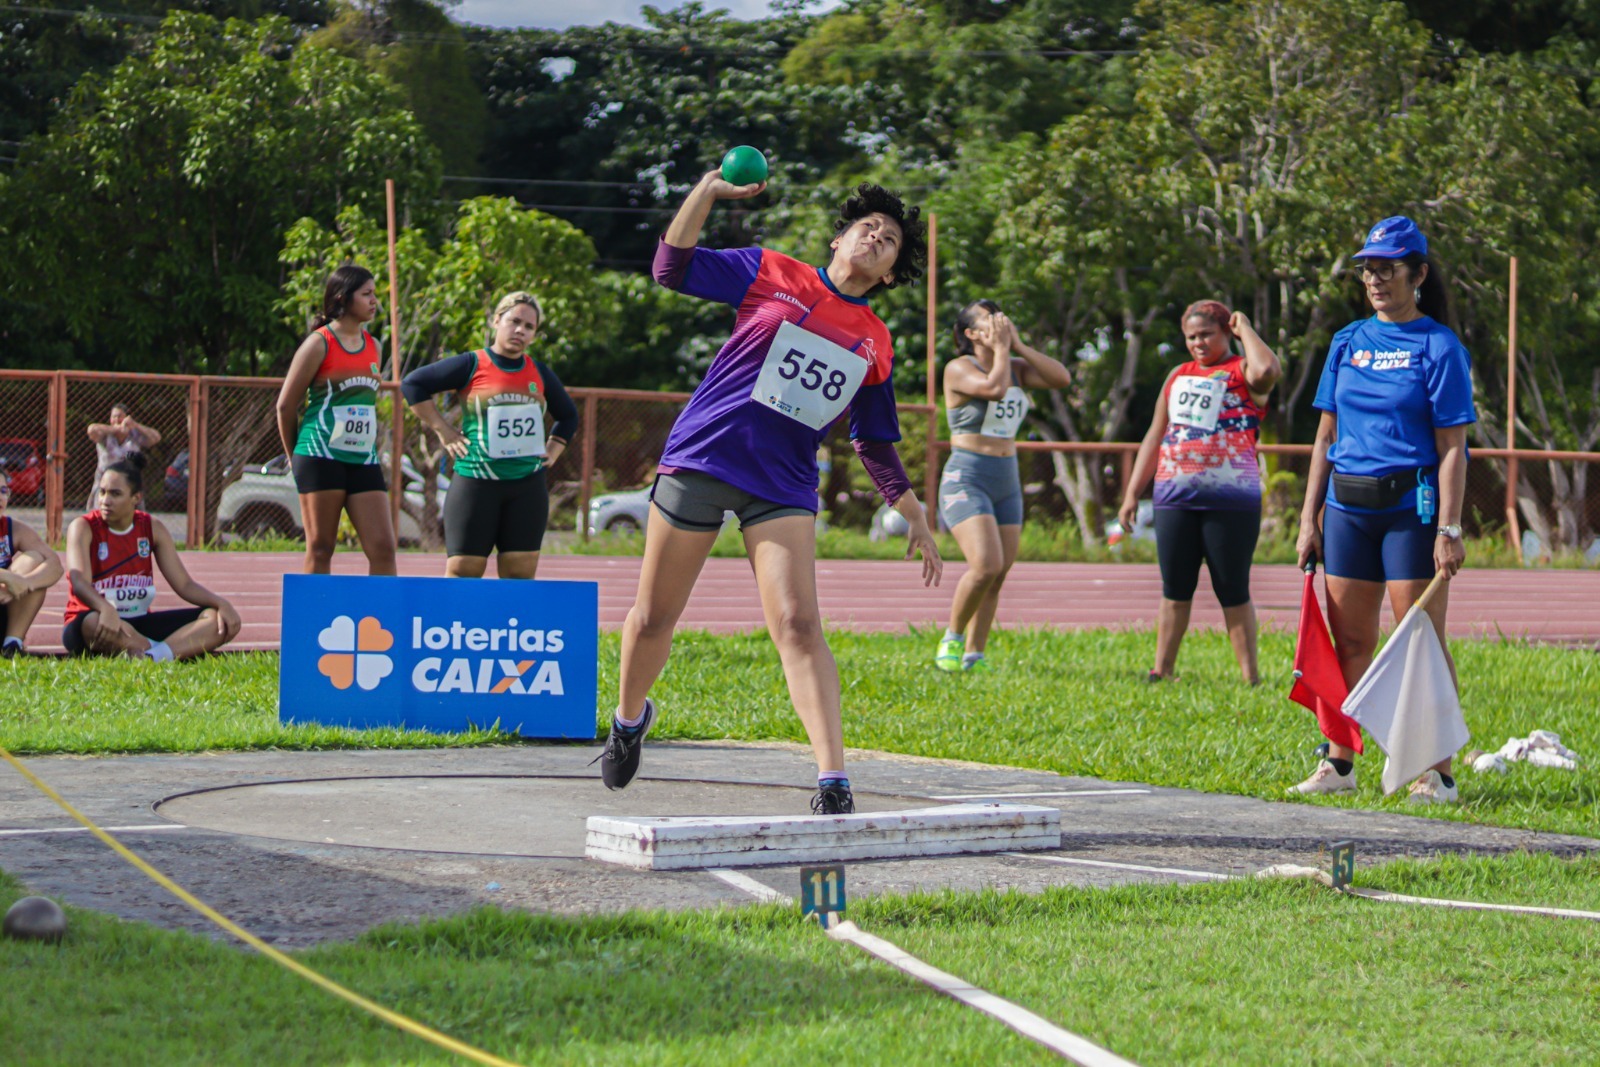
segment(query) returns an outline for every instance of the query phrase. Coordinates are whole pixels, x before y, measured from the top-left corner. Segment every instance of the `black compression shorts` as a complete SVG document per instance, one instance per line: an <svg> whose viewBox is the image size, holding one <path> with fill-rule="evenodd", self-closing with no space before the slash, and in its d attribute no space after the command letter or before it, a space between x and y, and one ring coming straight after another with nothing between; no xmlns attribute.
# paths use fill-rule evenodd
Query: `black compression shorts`
<svg viewBox="0 0 1600 1067"><path fill-rule="evenodd" d="M1182 602L1192 601L1196 589L1201 563L1205 562L1210 574L1212 586L1221 606L1228 609L1250 601L1249 579L1251 563L1260 528L1260 510L1208 510L1177 508L1156 508L1155 513L1155 531L1164 599Z"/></svg>
<svg viewBox="0 0 1600 1067"><path fill-rule="evenodd" d="M164 641L183 627L198 620L203 609L196 607L155 611L124 620L137 632L153 642ZM87 644L82 633L83 622L88 617L88 613L77 617L62 628L62 643L69 655L91 655L96 654Z"/></svg>
<svg viewBox="0 0 1600 1067"><path fill-rule="evenodd" d="M381 465L347 463L339 460L295 454L290 458L297 492L303 494L325 491L342 491L348 496L369 492L387 492L387 486Z"/></svg>
<svg viewBox="0 0 1600 1067"><path fill-rule="evenodd" d="M451 480L443 511L446 547L448 556L488 557L497 549L501 552L540 552L548 520L549 506L546 473L541 470L524 478L512 480L481 479L458 474Z"/></svg>

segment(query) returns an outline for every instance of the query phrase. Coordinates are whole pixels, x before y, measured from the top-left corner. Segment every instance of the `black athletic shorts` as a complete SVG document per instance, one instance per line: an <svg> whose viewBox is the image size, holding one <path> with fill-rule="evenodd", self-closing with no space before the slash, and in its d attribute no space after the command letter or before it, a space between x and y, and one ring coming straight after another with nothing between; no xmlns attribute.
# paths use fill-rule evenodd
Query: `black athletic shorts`
<svg viewBox="0 0 1600 1067"><path fill-rule="evenodd" d="M203 609L196 607L191 608L154 611L125 620L134 630L153 642L164 641L183 627L198 620ZM88 617L87 613L79 616L62 628L62 643L69 655L92 655L96 654L87 644L82 633L83 622Z"/></svg>
<svg viewBox="0 0 1600 1067"><path fill-rule="evenodd" d="M348 496L369 492L387 492L387 485L381 465L347 463L340 460L294 454L291 459L294 478L298 494L305 494L324 491L342 491Z"/></svg>
<svg viewBox="0 0 1600 1067"><path fill-rule="evenodd" d="M529 476L512 480L481 479L458 474L451 480L443 510L447 556L489 557L493 552L540 552L548 521L549 507L546 472L542 469Z"/></svg>
<svg viewBox="0 0 1600 1067"><path fill-rule="evenodd" d="M1259 536L1261 516L1259 510L1208 510L1177 508L1156 508L1154 522L1164 599L1183 602L1191 601L1196 590L1201 562L1205 561L1218 602L1225 608L1238 606L1250 601L1249 578L1253 553Z"/></svg>

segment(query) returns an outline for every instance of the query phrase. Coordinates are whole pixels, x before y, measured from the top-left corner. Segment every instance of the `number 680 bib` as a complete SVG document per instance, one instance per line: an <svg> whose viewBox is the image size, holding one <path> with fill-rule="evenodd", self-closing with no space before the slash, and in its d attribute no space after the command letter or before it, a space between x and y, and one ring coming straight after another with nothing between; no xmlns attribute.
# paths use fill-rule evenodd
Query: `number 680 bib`
<svg viewBox="0 0 1600 1067"><path fill-rule="evenodd" d="M868 359L786 321L778 328L751 394L751 399L816 430L823 429L836 420L850 403L869 369Z"/></svg>

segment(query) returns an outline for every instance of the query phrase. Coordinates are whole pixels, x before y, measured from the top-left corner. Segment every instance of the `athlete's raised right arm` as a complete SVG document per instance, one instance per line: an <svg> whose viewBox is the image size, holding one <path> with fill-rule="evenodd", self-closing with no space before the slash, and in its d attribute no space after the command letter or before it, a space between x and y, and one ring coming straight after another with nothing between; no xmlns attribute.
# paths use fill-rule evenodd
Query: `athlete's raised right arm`
<svg viewBox="0 0 1600 1067"><path fill-rule="evenodd" d="M715 200L744 199L756 196L766 188L766 181L738 187L722 179L719 171L712 171L705 174L691 191L669 226L664 239L667 244L680 249L695 248Z"/></svg>
<svg viewBox="0 0 1600 1067"><path fill-rule="evenodd" d="M306 393L327 350L326 342L320 330L311 333L298 347L287 372L276 405L276 420L286 455L293 455L299 431L299 413Z"/></svg>

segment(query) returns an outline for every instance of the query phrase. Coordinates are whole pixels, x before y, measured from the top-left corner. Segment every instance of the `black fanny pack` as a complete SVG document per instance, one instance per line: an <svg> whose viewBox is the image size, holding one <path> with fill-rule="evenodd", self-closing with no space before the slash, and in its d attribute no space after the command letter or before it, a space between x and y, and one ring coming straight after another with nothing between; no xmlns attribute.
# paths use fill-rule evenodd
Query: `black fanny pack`
<svg viewBox="0 0 1600 1067"><path fill-rule="evenodd" d="M1374 510L1384 510L1398 505L1408 492L1419 484L1419 477L1424 480L1432 468L1418 468L1377 476L1347 475L1333 472L1332 480L1338 502L1345 505Z"/></svg>

